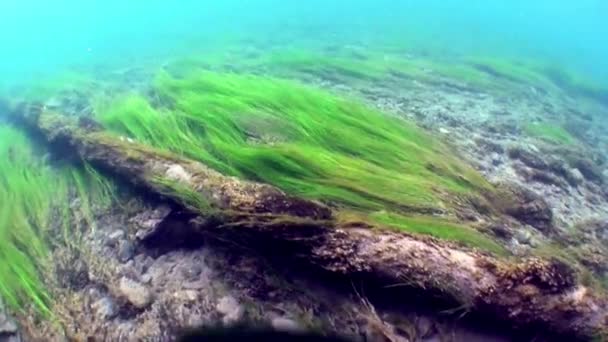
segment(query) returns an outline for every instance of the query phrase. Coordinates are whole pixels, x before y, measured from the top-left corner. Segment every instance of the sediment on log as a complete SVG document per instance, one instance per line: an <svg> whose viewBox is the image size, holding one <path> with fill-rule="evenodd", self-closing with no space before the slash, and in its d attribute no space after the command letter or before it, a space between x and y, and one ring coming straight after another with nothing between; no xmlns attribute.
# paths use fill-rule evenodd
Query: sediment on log
<svg viewBox="0 0 608 342"><path fill-rule="evenodd" d="M464 306L469 310L488 315L516 327L545 329L558 334L565 334L581 339L608 338L608 304L606 298L593 294L592 290L578 283L574 272L561 262L536 259L513 261L501 260L486 254L458 247L442 241L387 230L362 222L344 222L326 205L288 195L273 186L246 181L223 175L198 162L156 150L124 138L111 135L97 129L91 129L59 115L40 110L31 112L24 117L27 123L38 130L51 143L60 145L93 165L108 169L132 183L164 196L199 216L190 226L194 233L203 231L208 234L222 236L248 236L286 246L280 250L293 251L293 257L340 275L365 275L384 285L405 284L409 287L441 295Z"/></svg>

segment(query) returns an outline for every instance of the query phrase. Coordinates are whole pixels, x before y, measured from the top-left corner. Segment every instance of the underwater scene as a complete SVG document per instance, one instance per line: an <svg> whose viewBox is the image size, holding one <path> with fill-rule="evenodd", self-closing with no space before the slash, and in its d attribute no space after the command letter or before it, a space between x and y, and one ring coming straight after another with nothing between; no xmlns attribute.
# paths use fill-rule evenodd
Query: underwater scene
<svg viewBox="0 0 608 342"><path fill-rule="evenodd" d="M397 342L608 341L608 2L600 0L557 1L489 0L324 0L131 1L21 0L0 3L0 341L364 341Z"/></svg>

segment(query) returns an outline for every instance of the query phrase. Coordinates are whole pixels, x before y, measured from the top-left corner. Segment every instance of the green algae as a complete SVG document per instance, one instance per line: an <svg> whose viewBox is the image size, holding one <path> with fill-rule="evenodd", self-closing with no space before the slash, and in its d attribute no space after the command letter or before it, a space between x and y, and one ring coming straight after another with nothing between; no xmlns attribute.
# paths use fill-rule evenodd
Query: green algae
<svg viewBox="0 0 608 342"><path fill-rule="evenodd" d="M488 237L471 228L437 218L415 214L451 210L451 201L459 196L466 196L493 191L492 187L474 170L456 158L451 150L411 123L380 113L353 100L338 97L328 92L286 80L256 76L206 72L198 72L179 79L162 72L156 80L155 89L165 105L155 107L144 97L132 94L98 108L99 118L108 130L160 149L200 161L224 174L271 184L291 194L328 203L336 207L368 213L386 210L387 216L371 215L372 220L401 230L438 237L501 254L505 251ZM160 179L161 186L186 201L186 205L208 209L207 203L197 203L201 196L193 196Z"/></svg>
<svg viewBox="0 0 608 342"><path fill-rule="evenodd" d="M53 246L61 245L72 249L77 244L80 233L74 226L75 211L84 212L88 227L92 221L92 211L89 203L103 200L100 191L107 191L107 183L102 183L85 170L72 165L67 165L56 168L50 166L42 156L45 152L44 148L38 145L34 139L15 127L0 124L0 168L2 172L0 176L0 219L0 295L11 310L21 312L32 310L48 320L53 317L53 297L48 288L49 280L42 279L49 275L53 266L50 259ZM74 206L70 203L74 197L80 198L81 206Z"/></svg>
<svg viewBox="0 0 608 342"><path fill-rule="evenodd" d="M182 200L182 204L198 213L206 213L210 215L215 211L210 201L206 200L201 194L194 191L189 187L177 181L161 177L155 177L150 180L154 184L160 189L161 194L165 195L171 198L178 198Z"/></svg>
<svg viewBox="0 0 608 342"><path fill-rule="evenodd" d="M553 124L545 123L533 123L525 126L524 129L525 133L530 136L557 144L570 145L575 143L576 139L562 127Z"/></svg>
<svg viewBox="0 0 608 342"><path fill-rule="evenodd" d="M50 315L49 295L39 274L39 268L45 263L49 252L44 240L45 231L48 227L50 211L50 196L53 190L54 181L51 172L33 158L33 147L25 135L16 130L0 126L0 167L3 171L0 175L0 200L2 204L0 211L0 294L8 305L14 309L21 309L30 302L44 315Z"/></svg>
<svg viewBox="0 0 608 342"><path fill-rule="evenodd" d="M507 255L507 250L491 238L474 229L461 224L433 217L417 216L404 216L383 211L370 214L371 220L388 227L398 230L416 234L429 235L441 239L455 242L469 247L473 247L492 252L498 255Z"/></svg>
<svg viewBox="0 0 608 342"><path fill-rule="evenodd" d="M385 208L401 211L436 208L442 192L465 193L491 188L478 174L452 156L449 150L412 124L383 115L356 102L339 98L329 93L293 82L277 79L205 72L201 72L179 80L161 72L156 83L156 90L171 106L164 108L153 108L145 98L134 95L121 99L101 111L100 119L109 130L129 136L139 141L198 160L223 173L274 185L290 193L362 210L377 210Z"/></svg>

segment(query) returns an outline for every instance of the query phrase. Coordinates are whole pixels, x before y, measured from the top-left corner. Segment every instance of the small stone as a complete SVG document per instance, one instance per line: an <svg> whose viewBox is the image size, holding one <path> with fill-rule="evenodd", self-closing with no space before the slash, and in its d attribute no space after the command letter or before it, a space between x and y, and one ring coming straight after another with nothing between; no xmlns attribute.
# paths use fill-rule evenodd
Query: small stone
<svg viewBox="0 0 608 342"><path fill-rule="evenodd" d="M103 319L110 319L114 317L117 313L116 306L110 297L103 297L97 301L92 304L92 308L95 312L97 316Z"/></svg>
<svg viewBox="0 0 608 342"><path fill-rule="evenodd" d="M145 274L141 276L141 281L146 284L147 284L151 283L152 279L152 275L148 273Z"/></svg>
<svg viewBox="0 0 608 342"><path fill-rule="evenodd" d="M230 296L226 296L221 298L216 306L218 312L223 315L222 320L224 324L228 324L233 323L239 320L243 313L243 309L234 297Z"/></svg>
<svg viewBox="0 0 608 342"><path fill-rule="evenodd" d="M125 234L124 231L120 230L117 230L111 233L107 236L106 245L111 246L115 246L118 242L119 240L123 238Z"/></svg>
<svg viewBox="0 0 608 342"><path fill-rule="evenodd" d="M12 335L17 333L18 331L18 327L14 320L8 317L4 314L0 312L0 335Z"/></svg>
<svg viewBox="0 0 608 342"><path fill-rule="evenodd" d="M272 319L271 324L274 329L279 331L288 332L299 332L303 330L303 329L298 323L293 320L287 318L281 317L276 318Z"/></svg>
<svg viewBox="0 0 608 342"><path fill-rule="evenodd" d="M119 290L122 296L134 306L141 309L145 308L151 304L152 300L152 295L147 287L140 283L126 277L122 277L119 286Z"/></svg>
<svg viewBox="0 0 608 342"><path fill-rule="evenodd" d="M521 244L529 244L532 238L532 236L530 232L526 230L517 230L514 236L517 241Z"/></svg>
<svg viewBox="0 0 608 342"><path fill-rule="evenodd" d="M575 183L577 185L579 185L583 183L585 179L582 173L581 173L579 169L575 168L571 170L570 171L570 172L572 179Z"/></svg>
<svg viewBox="0 0 608 342"><path fill-rule="evenodd" d="M501 164L502 163L500 155L498 153L494 152L491 156L491 161L493 166L497 166Z"/></svg>
<svg viewBox="0 0 608 342"><path fill-rule="evenodd" d="M179 181L186 183L189 183L191 179L191 175L180 165L178 164L174 164L169 167L165 173L166 177L172 180Z"/></svg>
<svg viewBox="0 0 608 342"><path fill-rule="evenodd" d="M184 291L179 291L174 294L175 297L182 301L191 302L195 302L198 298L198 292L194 290L182 290Z"/></svg>
<svg viewBox="0 0 608 342"><path fill-rule="evenodd" d="M421 317L417 320L416 324L416 328L418 335L422 338L427 338L431 336L434 332L434 330L435 326L433 321L427 317Z"/></svg>
<svg viewBox="0 0 608 342"><path fill-rule="evenodd" d="M131 220L137 228L137 231L135 235L138 240L144 240L153 235L161 225L161 224L167 217L170 213L172 209L168 206L162 205L152 210L148 210L141 213L137 215Z"/></svg>
<svg viewBox="0 0 608 342"><path fill-rule="evenodd" d="M182 274L186 280L188 280L192 281L197 280L202 272L202 268L198 265L192 265L192 267L189 267L182 270Z"/></svg>
<svg viewBox="0 0 608 342"><path fill-rule="evenodd" d="M132 259L134 255L135 252L133 244L130 241L126 240L122 240L119 242L118 253L118 257L121 262L124 263Z"/></svg>

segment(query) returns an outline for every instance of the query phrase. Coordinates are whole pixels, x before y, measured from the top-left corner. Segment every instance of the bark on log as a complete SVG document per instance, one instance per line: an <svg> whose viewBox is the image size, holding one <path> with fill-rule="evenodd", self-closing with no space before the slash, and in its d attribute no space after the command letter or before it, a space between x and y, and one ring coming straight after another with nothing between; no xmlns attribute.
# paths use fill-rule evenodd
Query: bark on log
<svg viewBox="0 0 608 342"><path fill-rule="evenodd" d="M174 201L200 214L201 218L192 228L212 234L241 236L246 235L279 243L296 256L329 271L345 275L366 275L387 285L406 284L411 287L442 294L446 298L459 302L470 310L490 315L518 327L541 327L555 333L567 334L581 339L608 338L608 304L605 297L594 295L592 290L578 283L574 273L569 267L557 261L529 259L517 263L498 259L489 255L461 248L442 241L390 231L361 222L346 222L336 218L328 207L318 203L290 196L271 186L227 177L197 162L165 153L131 141L87 128L59 115L41 111L27 116L27 121L41 132L49 141L69 148L83 159L100 167L110 169L133 183L169 197ZM196 205L198 199L210 204L209 208ZM170 185L179 184L179 191Z"/></svg>

